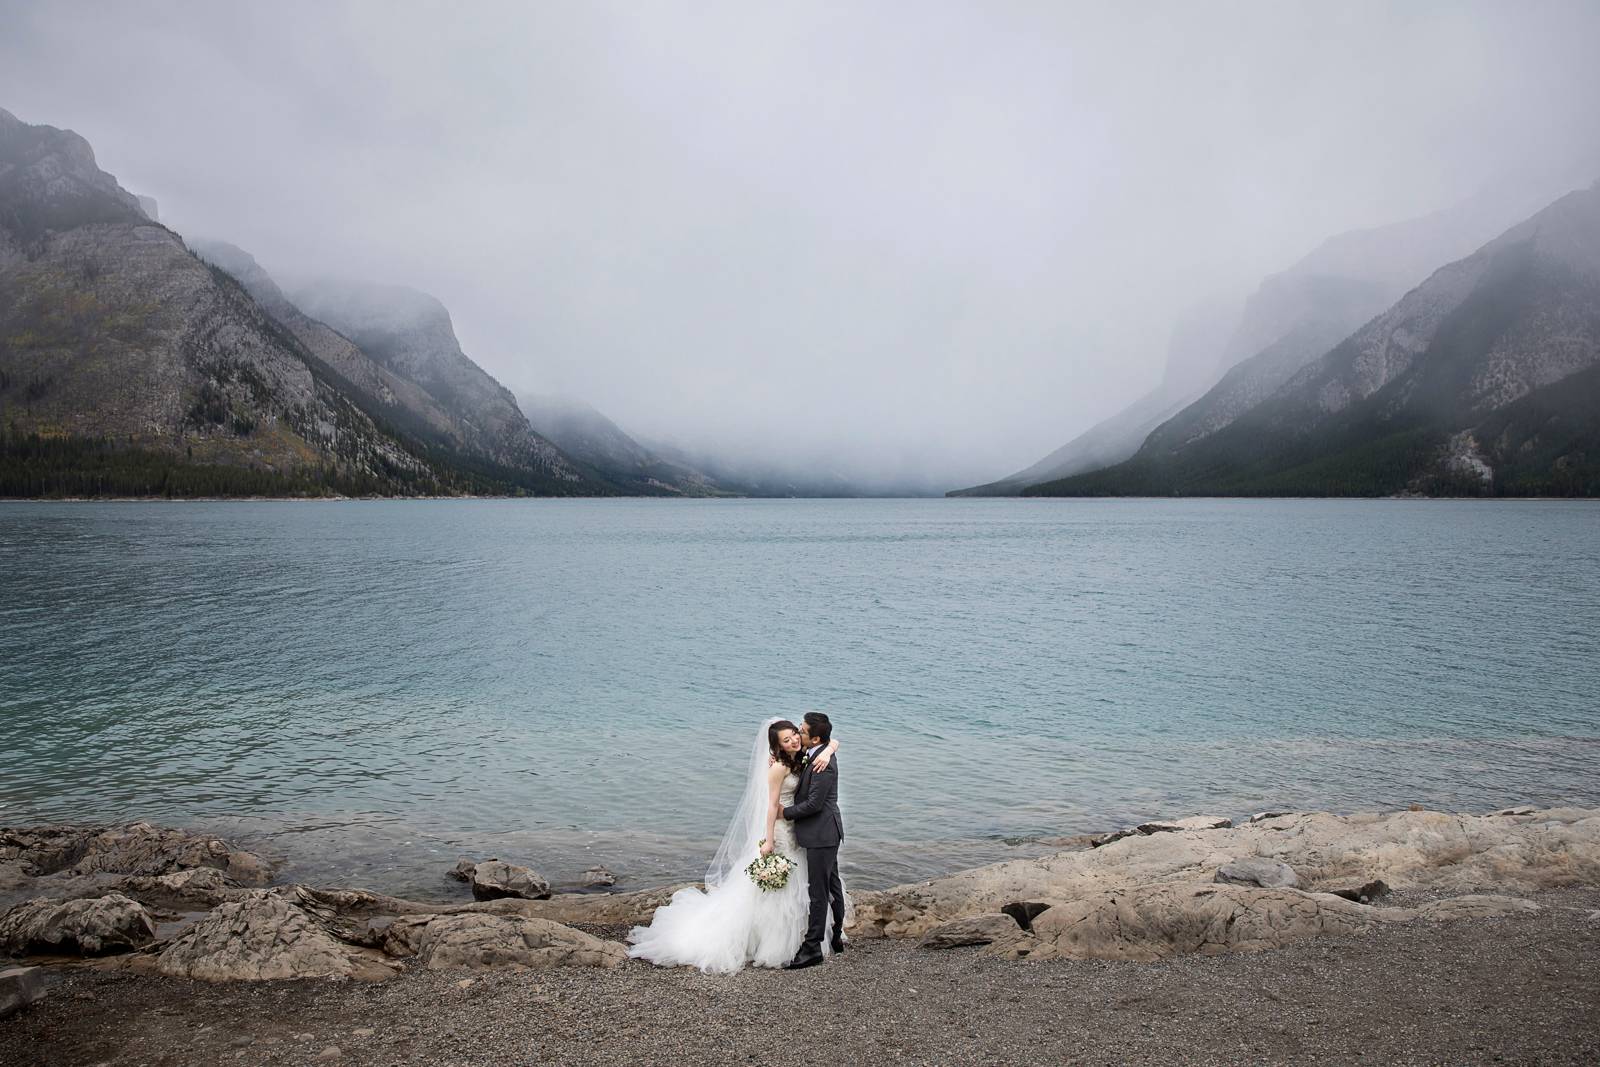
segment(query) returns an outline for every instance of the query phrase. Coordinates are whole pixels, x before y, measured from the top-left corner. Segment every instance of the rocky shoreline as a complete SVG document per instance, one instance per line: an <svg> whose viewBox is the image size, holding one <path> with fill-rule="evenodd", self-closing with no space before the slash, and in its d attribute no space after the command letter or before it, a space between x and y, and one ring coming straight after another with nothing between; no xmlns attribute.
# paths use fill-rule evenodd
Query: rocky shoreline
<svg viewBox="0 0 1600 1067"><path fill-rule="evenodd" d="M627 959L620 938L677 889L553 894L535 871L499 860L464 861L455 873L473 887L473 902L428 904L358 890L274 884L269 864L214 837L135 822L130 825L0 828L0 951L16 958L0 968L0 1055L4 1062L104 1062L104 1046L122 1032L130 1062L204 1062L196 1051L145 1055L118 1003L230 1004L264 1024L259 1040L228 1048L227 1062L302 1062L337 1045L329 1059L359 1056L351 1041L377 1049L379 1027L351 1025L345 1043L303 1048L288 1004L301 999L399 1003L425 995L464 1008L479 987L512 1006L539 989L560 988L581 1016L586 988L602 1003L620 983L642 999L658 988L663 1003L638 1009L638 1017L674 1029L672 1041L711 1060L744 1060L746 1050L714 1043L690 1006L801 987L800 976L750 972L730 980L656 969ZM886 967L900 982L929 984L973 1008L944 976L978 967L993 988L1035 985L1051 975L1074 984L1118 960L1111 986L1154 982L1165 967L1205 983L1208 965L1227 973L1276 966L1265 961L1336 944L1361 946L1353 960L1384 960L1400 986L1420 944L1438 956L1468 945L1489 956L1504 937L1534 938L1539 981L1600 1020L1600 976L1580 962L1600 954L1600 810L1520 807L1482 816L1413 811L1382 814L1264 813L1237 827L1217 818L1154 823L1094 838L1066 839L1052 856L995 864L912 885L854 894L853 950L803 987L836 985L828 1010L849 1013L851 999L879 997ZM544 1059L578 1062L577 1049L552 1052L556 1009L519 1017L505 1048L543 1042ZM84 1019L95 1040L41 1056L39 1026L66 1040L55 1026L63 1014ZM1600 1028L1592 1024L1535 1054L1600 1050ZM240 1020L181 1009L190 1042L202 1026L232 1032ZM1011 1062L1006 1042L969 1041L976 1061ZM263 999L230 990L269 989L288 1014L259 1018ZM884 1054L870 1028L848 1038L864 1059ZM440 1062L437 1050L414 1060L391 1048L372 1062ZM1501 975L1467 966L1468 981L1497 985ZM1503 1036L1484 1043L1485 1060L1505 1051ZM898 1047L940 1059L909 1036ZM133 1026L166 1032L160 1015ZM1165 998L1199 992L1168 988Z"/></svg>

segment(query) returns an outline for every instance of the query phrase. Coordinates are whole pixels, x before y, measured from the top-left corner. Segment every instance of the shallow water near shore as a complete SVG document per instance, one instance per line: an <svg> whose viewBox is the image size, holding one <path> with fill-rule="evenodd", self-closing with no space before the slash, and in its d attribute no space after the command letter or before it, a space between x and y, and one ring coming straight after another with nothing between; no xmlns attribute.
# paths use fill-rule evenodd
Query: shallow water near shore
<svg viewBox="0 0 1600 1067"><path fill-rule="evenodd" d="M1268 807L1352 811L1421 805L1480 812L1514 802L1600 804L1600 506L1559 502L1239 501L600 501L17 504L0 508L0 824L133 818L216 829L287 862L290 877L425 894L450 892L443 875L459 853L520 859L560 882L604 862L628 888L699 876L736 800L756 727L765 716L825 709L837 723L848 836L842 860L855 887L879 886L1046 850L1037 840L1200 811L1235 816Z"/></svg>

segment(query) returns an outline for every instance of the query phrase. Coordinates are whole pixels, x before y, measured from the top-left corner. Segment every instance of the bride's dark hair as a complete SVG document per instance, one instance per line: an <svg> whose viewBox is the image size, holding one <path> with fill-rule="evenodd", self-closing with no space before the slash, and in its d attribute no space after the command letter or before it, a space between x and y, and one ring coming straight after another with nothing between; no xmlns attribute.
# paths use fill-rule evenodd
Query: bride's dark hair
<svg viewBox="0 0 1600 1067"><path fill-rule="evenodd" d="M768 729L768 742L769 750L773 757L781 762L792 772L799 773L800 767L800 759L798 751L792 753L784 751L780 743L780 734L785 729L798 732L796 725L790 721L781 719L772 723Z"/></svg>

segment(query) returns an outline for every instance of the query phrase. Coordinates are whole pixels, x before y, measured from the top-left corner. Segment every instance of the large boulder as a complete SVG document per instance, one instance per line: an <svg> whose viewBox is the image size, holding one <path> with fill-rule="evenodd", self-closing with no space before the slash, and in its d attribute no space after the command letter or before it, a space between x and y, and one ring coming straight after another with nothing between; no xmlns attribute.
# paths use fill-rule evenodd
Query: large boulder
<svg viewBox="0 0 1600 1067"><path fill-rule="evenodd" d="M1218 868L1213 880L1219 883L1257 886L1263 888L1298 888L1299 880L1292 867L1281 862L1260 857L1244 857L1229 861Z"/></svg>
<svg viewBox="0 0 1600 1067"><path fill-rule="evenodd" d="M52 983L50 977L44 969L37 967L0 968L0 1020L7 1018L43 997Z"/></svg>
<svg viewBox="0 0 1600 1067"><path fill-rule="evenodd" d="M16 905L0 917L0 950L12 955L52 954L102 955L136 950L155 941L155 923L142 905L119 892L99 897L66 901L47 898L28 900Z"/></svg>
<svg viewBox="0 0 1600 1067"><path fill-rule="evenodd" d="M559 966L616 967L628 959L624 947L548 920L518 916L478 912L435 915L415 915L398 917L384 932L383 948L393 956L413 957L427 969L491 970L496 969L535 969Z"/></svg>
<svg viewBox="0 0 1600 1067"><path fill-rule="evenodd" d="M995 913L1022 901L1060 905L1134 887L1171 883L1192 886L1212 883L1219 868L1240 856L1255 856L1292 866L1304 888L1360 887L1380 879L1396 888L1470 893L1486 886L1519 893L1572 884L1600 884L1600 810L1555 809L1526 815L1469 816L1431 812L1402 812L1340 816L1316 813L1279 814L1241 827L1135 834L1098 847L991 865L920 883L854 894L856 936L918 937L934 927L957 918Z"/></svg>
<svg viewBox="0 0 1600 1067"><path fill-rule="evenodd" d="M1060 958L1151 961L1182 954L1262 951L1330 932L1345 933L1364 931L1379 922L1403 919L1406 914L1354 904L1335 897L1284 889L1265 889L1227 884L1198 887L1174 884L1139 887L1113 893L1105 893L1052 908L1033 922L1034 945L1030 959Z"/></svg>
<svg viewBox="0 0 1600 1067"><path fill-rule="evenodd" d="M497 859L491 859L475 864L470 877L470 884L475 900L489 900L510 897L532 900L550 898L551 888L547 880L527 867L506 863Z"/></svg>
<svg viewBox="0 0 1600 1067"><path fill-rule="evenodd" d="M220 905L211 914L187 929L161 952L155 965L162 974L215 981L350 976L357 968L348 950L305 911L269 892L257 891L241 900Z"/></svg>

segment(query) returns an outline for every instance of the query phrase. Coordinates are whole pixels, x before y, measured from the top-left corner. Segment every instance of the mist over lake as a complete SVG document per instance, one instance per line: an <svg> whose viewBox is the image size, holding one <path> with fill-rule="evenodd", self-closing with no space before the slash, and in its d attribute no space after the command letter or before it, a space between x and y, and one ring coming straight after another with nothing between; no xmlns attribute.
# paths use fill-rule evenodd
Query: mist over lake
<svg viewBox="0 0 1600 1067"><path fill-rule="evenodd" d="M629 888L698 876L736 801L755 730L764 717L826 710L843 744L846 878L865 889L1044 849L1031 840L1101 830L1161 816L1282 809L1491 808L1514 802L1592 804L1600 800L1598 512L1586 503L1338 501L489 501L13 504L0 507L0 822L137 819L216 828L289 862L289 877L428 891L459 854L497 854L533 864L558 883L601 861Z"/></svg>

